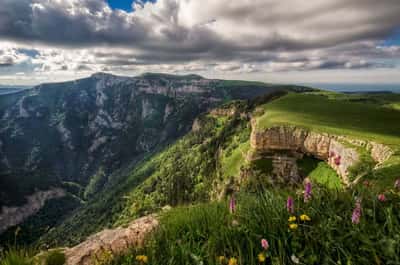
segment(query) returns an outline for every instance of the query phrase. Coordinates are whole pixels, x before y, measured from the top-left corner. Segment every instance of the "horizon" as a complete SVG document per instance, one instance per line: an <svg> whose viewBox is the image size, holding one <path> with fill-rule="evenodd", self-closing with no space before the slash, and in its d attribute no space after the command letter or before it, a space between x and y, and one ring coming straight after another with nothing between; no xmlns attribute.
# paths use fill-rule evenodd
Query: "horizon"
<svg viewBox="0 0 400 265"><path fill-rule="evenodd" d="M400 83L400 6L396 1L386 0L380 2L372 1L316 0L305 3L299 0L289 2L274 0L240 1L223 1L167 0L148 1L116 0L62 0L41 2L37 0L5 0L0 9L2 16L0 23L0 83L6 85L32 85L78 79L100 71L127 76L134 76L144 72L160 72L172 74L198 74L211 79L233 79L292 84L311 83L353 83L376 84Z"/></svg>

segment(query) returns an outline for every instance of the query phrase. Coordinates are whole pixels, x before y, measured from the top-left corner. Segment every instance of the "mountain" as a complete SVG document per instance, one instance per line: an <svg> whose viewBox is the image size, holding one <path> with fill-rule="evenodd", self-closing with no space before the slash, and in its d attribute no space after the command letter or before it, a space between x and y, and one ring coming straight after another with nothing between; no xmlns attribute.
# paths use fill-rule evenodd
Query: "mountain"
<svg viewBox="0 0 400 265"><path fill-rule="evenodd" d="M138 217L160 212L164 209L189 204L207 203L224 199L234 193L254 193L264 189L276 192L282 201L283 194L298 188L305 178L329 191L349 189L362 178L374 183L369 192L375 193L392 186L398 176L400 139L395 133L399 128L399 111L386 106L386 97L376 98L374 103L359 103L352 100L369 99L371 95L349 95L322 93L288 93L276 92L262 98L251 101L235 101L224 104L198 116L193 124L191 131L174 143L138 163L134 169L121 172L120 182L103 190L56 227L48 231L39 241L39 245L62 246L72 246L86 239L89 235L109 227L125 226ZM359 113L374 113L374 118L370 115L359 116ZM346 207L351 207L351 202L346 201Z"/></svg>
<svg viewBox="0 0 400 265"><path fill-rule="evenodd" d="M207 79L197 75L176 76L172 75L149 73L136 77L124 77L101 73L97 73L87 78L63 83L42 84L31 89L0 96L0 207L4 206L0 214L0 231L17 224L46 207L46 202L52 199L59 200L68 195L73 205L64 202L70 210L92 197L106 187L118 183L121 171L132 169L136 164L147 156L179 138L190 130L193 122L198 115L224 102L237 99L251 99L280 90L307 90L307 88L291 86L277 86L256 82L215 80ZM12 205L26 208L10 208Z"/></svg>
<svg viewBox="0 0 400 265"><path fill-rule="evenodd" d="M157 143L155 147L112 170L103 185L96 184L107 175L106 168L102 168L84 184L68 182L50 186L45 190L37 190L26 198L37 210L18 224L9 223L8 229L0 237L1 242L31 243L40 249L58 248L40 253L36 258L50 259L54 254L66 258L68 264L130 264L139 258L151 264L226 264L238 261L242 264L259 264L272 259L275 264L292 264L293 260L300 260L305 264L345 263L366 264L373 258L383 264L400 260L398 247L400 186L398 174L400 168L399 105L400 98L389 94L344 94L311 90L299 87L279 87L251 82L208 80L205 99L217 98L188 122L187 131L177 138ZM197 76L173 77L167 75L149 74L137 78L151 80L167 79L173 82L198 82L204 79ZM4 207L0 221L15 219L13 213L33 210L25 204L19 207ZM243 97L251 89L268 93L255 98ZM185 100L203 97L192 92L180 95ZM247 100L228 100L240 96ZM267 239L270 246L259 245ZM150 89L160 91L158 86Z"/></svg>

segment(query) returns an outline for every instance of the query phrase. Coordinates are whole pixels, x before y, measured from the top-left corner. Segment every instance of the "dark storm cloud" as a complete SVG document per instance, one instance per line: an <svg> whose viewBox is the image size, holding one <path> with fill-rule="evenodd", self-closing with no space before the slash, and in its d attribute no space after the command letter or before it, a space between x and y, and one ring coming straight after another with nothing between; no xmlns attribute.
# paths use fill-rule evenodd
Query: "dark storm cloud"
<svg viewBox="0 0 400 265"><path fill-rule="evenodd" d="M133 19L129 21L125 13L121 11L115 11L107 10L107 5L102 1L94 0L72 1L51 1L27 0L0 0L0 38L12 40L40 42L46 44L54 44L64 46L80 46L106 44L123 44L132 43L144 38L146 34L145 27Z"/></svg>
<svg viewBox="0 0 400 265"><path fill-rule="evenodd" d="M106 47L110 50L106 52L93 51L94 57L90 62L77 62L75 69L89 70L95 64L105 66L153 65L161 63L169 63L174 64L201 61L205 64L212 62L239 62L244 64L276 62L281 63L279 69L301 68L308 69L367 68L384 66L377 62L368 62L368 60L389 56L389 51L376 49L376 45L400 25L400 0L293 0L289 1L275 0L245 0L241 1L223 0L159 0L155 3L143 4L134 8L135 12L129 13L123 11L110 9L104 0L0 0L0 39L26 44L36 43L66 49L89 49L99 47ZM237 64L226 64L222 69L239 70ZM41 51L32 50L25 55L36 57Z"/></svg>

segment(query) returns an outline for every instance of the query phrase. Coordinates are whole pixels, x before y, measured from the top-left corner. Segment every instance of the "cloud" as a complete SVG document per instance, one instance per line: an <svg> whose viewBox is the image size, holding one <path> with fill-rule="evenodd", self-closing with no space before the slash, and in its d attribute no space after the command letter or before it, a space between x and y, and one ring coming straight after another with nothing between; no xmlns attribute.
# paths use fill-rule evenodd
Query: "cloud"
<svg viewBox="0 0 400 265"><path fill-rule="evenodd" d="M246 72L303 71L319 69L329 69L390 68L394 65L382 61L400 55L398 46L386 47L382 45L384 39L400 26L400 6L398 0L287 0L244 0L240 1L224 0L159 0L155 2L134 2L132 12L111 9L104 0L0 0L0 51L0 65L7 67L24 62L36 73L48 71L65 72L82 72L103 70L116 71L164 69L168 71L205 71L211 69L220 72ZM3 48L6 42L9 48Z"/></svg>

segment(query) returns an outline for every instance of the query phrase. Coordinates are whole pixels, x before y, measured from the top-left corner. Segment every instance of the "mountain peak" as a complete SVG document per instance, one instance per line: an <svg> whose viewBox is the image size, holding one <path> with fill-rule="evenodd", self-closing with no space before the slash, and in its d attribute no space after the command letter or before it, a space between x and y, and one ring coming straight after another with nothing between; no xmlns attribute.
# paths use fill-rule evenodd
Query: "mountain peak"
<svg viewBox="0 0 400 265"><path fill-rule="evenodd" d="M167 79L180 80L184 79L189 80L196 80L203 79L205 78L201 76L196 74L180 75L176 75L164 73L154 73L148 72L143 74L139 76L146 79L158 79L162 78Z"/></svg>
<svg viewBox="0 0 400 265"><path fill-rule="evenodd" d="M97 72L93 74L89 77L101 79L107 77L116 77L115 75L104 72Z"/></svg>

